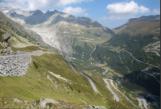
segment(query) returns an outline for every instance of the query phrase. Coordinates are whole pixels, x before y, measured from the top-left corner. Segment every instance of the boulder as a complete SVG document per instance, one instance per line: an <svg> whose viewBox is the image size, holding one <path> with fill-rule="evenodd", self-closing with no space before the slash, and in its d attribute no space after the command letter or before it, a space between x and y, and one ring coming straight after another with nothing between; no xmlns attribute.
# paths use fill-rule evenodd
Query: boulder
<svg viewBox="0 0 161 109"><path fill-rule="evenodd" d="M5 33L1 36L2 38L1 37L1 42L9 42L7 41L11 38L11 34L7 32Z"/></svg>

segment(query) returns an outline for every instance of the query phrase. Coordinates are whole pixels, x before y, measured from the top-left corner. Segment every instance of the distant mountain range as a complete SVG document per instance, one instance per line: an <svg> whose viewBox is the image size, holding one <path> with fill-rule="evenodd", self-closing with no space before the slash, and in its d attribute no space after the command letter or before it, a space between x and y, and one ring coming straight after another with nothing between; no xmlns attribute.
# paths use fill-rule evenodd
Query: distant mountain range
<svg viewBox="0 0 161 109"><path fill-rule="evenodd" d="M14 11L11 11L7 12L8 15L16 19L16 18L19 19L24 20L25 22L25 23L33 25L39 24L43 23L48 20L51 16L56 15L57 15L57 18L54 19L56 24L58 22L61 21L65 21L73 23L76 23L84 25L89 26L89 25L98 27L102 26L102 25L95 21L92 21L91 19L84 17L76 17L72 15L68 15L62 12L56 10L54 11L48 11L45 13L41 12L43 11L37 10L35 11L25 12L29 14L27 15L22 13L18 13ZM66 16L66 18L63 17Z"/></svg>
<svg viewBox="0 0 161 109"><path fill-rule="evenodd" d="M23 81L22 85L14 87L20 89L24 92L15 95L23 99L30 98L33 93L34 98L47 97L65 102L67 107L69 101L76 109L80 109L84 108L76 104L83 104L84 107L91 106L90 109L95 109L98 104L98 109L159 109L160 103L160 81L160 15L152 16L145 16L138 18L130 19L128 23L112 30L102 25L98 22L85 17L76 17L56 10L54 11L48 11L45 13L39 10L27 12L28 11L14 10L2 10L9 18L7 18L4 14L0 13L0 24L4 26L0 27L1 38L5 33L11 33L16 43L11 43L14 41L9 39L9 44L11 48L17 51L22 51L17 45L27 44L23 50L26 51L44 50L46 55L32 57L32 65L29 69L28 74L25 78L28 82L33 81L30 87ZM4 94L0 96L13 96L11 95L18 92L14 89L12 94L8 92L4 93L2 89L1 90ZM1 78L5 81L14 81L17 82L22 80L10 79ZM49 54L47 51L50 45L50 50L54 51L54 55ZM37 88L32 92L28 87ZM27 96L23 93L27 93L25 90L29 91L28 92ZM23 40L19 40L19 36L23 38ZM10 86L9 90L13 90ZM43 95L43 91L47 93ZM6 85L12 84L10 82ZM59 52L55 51L56 48ZM4 49L1 46L0 49Z"/></svg>

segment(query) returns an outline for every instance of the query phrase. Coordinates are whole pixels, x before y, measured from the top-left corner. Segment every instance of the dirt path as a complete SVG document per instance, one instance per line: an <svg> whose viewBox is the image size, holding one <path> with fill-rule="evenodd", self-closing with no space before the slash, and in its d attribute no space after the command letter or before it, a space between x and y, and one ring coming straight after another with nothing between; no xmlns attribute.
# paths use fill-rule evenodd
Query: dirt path
<svg viewBox="0 0 161 109"><path fill-rule="evenodd" d="M97 88L95 84L92 79L90 79L87 75L86 77L90 84L92 88L95 93L100 93Z"/></svg>
<svg viewBox="0 0 161 109"><path fill-rule="evenodd" d="M91 87L95 93L100 94L99 90L98 90L96 85L92 79L87 75L85 73L81 73L81 75L87 79L91 86Z"/></svg>
<svg viewBox="0 0 161 109"><path fill-rule="evenodd" d="M70 82L71 81L63 77L62 76L49 71L49 74L53 76L58 79L62 80L66 82Z"/></svg>
<svg viewBox="0 0 161 109"><path fill-rule="evenodd" d="M120 100L120 98L114 89L115 89L115 87L111 79L103 79L106 84L107 89L110 91L113 96L114 100L117 102L121 101Z"/></svg>

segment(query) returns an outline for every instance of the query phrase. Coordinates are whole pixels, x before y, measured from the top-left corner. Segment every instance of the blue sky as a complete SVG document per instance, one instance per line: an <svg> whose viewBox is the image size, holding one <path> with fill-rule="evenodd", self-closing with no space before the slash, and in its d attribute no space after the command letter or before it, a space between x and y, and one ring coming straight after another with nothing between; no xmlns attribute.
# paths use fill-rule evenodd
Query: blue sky
<svg viewBox="0 0 161 109"><path fill-rule="evenodd" d="M76 6L83 7L81 8L86 9L89 17L102 23L102 24L107 26L111 28L117 27L125 23L131 18L140 17L140 16L149 15L155 15L160 13L160 0L96 0L92 2L83 3L78 5L74 5ZM107 11L107 6L111 4L118 3L126 3L124 2L128 3L130 2L133 1L137 4L145 7L149 9L149 11L148 12L144 12L140 13L138 12L130 14L126 14L126 15L124 14L120 15L122 14L115 15L109 14L108 9ZM119 16L120 16L120 18L116 18ZM109 17L113 16L112 18Z"/></svg>
<svg viewBox="0 0 161 109"><path fill-rule="evenodd" d="M121 25L125 23L131 18L137 17L145 15L155 15L160 13L160 0L0 0L0 6L6 6L14 8L19 8L25 10L32 10L39 9L45 11L50 9L51 10L57 9L61 11L63 11L67 13L76 15L77 16L86 16L91 18L91 19L99 21L101 23L106 26L110 28L114 28Z"/></svg>

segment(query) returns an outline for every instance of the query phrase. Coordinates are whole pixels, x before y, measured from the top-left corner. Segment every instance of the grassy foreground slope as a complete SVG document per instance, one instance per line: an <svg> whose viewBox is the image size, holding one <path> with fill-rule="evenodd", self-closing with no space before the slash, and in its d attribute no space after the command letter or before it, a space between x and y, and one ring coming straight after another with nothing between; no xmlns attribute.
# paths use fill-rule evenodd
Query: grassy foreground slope
<svg viewBox="0 0 161 109"><path fill-rule="evenodd" d="M101 78L97 77L96 82L98 87L101 94L96 94L92 89L89 83L88 82L80 73L72 71L69 65L64 61L62 57L56 54L45 54L39 57L32 57L32 62L28 71L26 75L21 77L0 77L0 94L1 100L5 99L5 101L4 105L1 101L0 107L5 107L10 108L10 107L14 108L15 107L19 108L19 106L28 106L32 105L32 103L39 100L43 98L48 98L68 103L73 104L81 108L81 106L92 105L106 106L110 109L128 109L128 102L124 100L123 99L120 103L116 103L116 102L112 100L112 96L110 95L109 91L104 88L103 81ZM27 105L20 102L17 106L14 101L11 101L14 99L19 99L23 101L27 101ZM61 75L61 77L65 78L69 81L65 81L54 76L53 76L51 72L52 72L56 75Z"/></svg>

